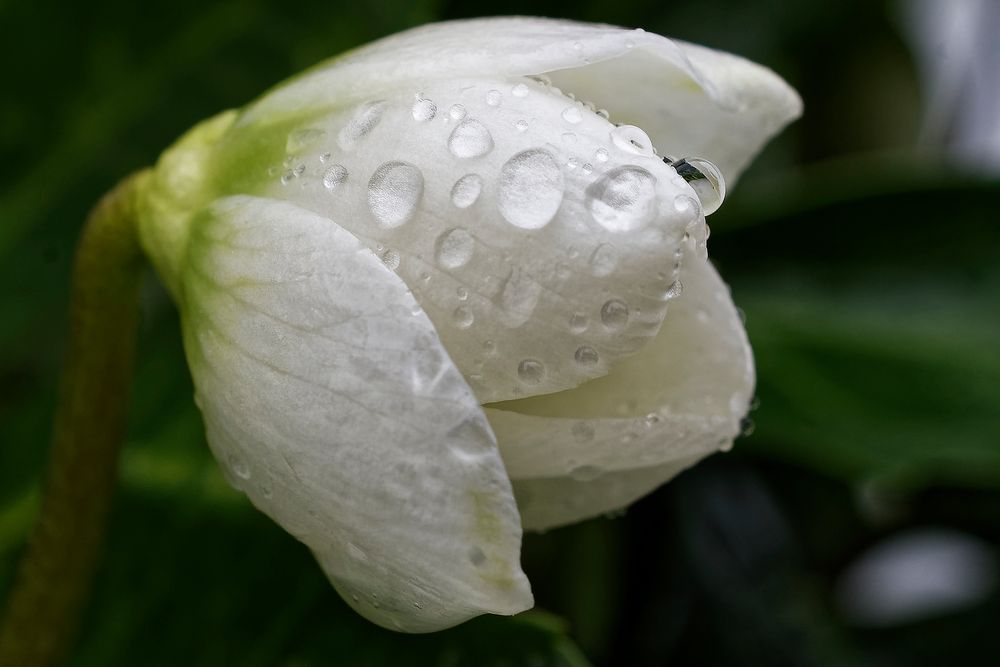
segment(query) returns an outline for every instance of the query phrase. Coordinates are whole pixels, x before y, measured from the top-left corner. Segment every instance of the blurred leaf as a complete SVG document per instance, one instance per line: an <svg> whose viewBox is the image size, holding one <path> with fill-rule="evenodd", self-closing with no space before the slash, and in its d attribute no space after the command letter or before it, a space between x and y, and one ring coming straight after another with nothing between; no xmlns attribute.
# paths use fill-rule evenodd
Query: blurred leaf
<svg viewBox="0 0 1000 667"><path fill-rule="evenodd" d="M339 599L306 549L243 501L223 504L205 500L203 493L181 485L185 493L161 497L128 487L119 500L106 556L73 665L215 666L332 665L521 665L585 667L588 663L565 636L565 627L558 619L536 611L515 618L483 617L448 631L426 635L408 635L383 630L364 620Z"/></svg>
<svg viewBox="0 0 1000 667"><path fill-rule="evenodd" d="M767 201L751 194L714 228L729 230L713 237L712 251L745 314L758 362L760 409L754 415L757 431L743 445L768 454L811 465L826 473L853 479L888 477L898 484L950 483L972 485L1000 485L1000 228L995 223L1000 186L930 169L880 170L860 161L815 170L785 190L767 189Z"/></svg>

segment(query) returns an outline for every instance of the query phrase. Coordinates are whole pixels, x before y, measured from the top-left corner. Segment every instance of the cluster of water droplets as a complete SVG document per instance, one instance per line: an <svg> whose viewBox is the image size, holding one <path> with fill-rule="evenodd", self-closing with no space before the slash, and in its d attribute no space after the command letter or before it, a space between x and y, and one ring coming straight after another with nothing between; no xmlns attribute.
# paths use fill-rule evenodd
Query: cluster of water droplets
<svg viewBox="0 0 1000 667"><path fill-rule="evenodd" d="M637 158L657 156L649 137L639 128L623 124L610 129L606 146L593 146L592 140L580 141L579 132L593 132L587 124L594 115L608 121L610 113L558 90L545 76L514 82L506 89L492 88L483 94L484 111L471 114L465 103L443 105L419 92L412 98L407 114L418 127L444 123L449 127L445 141L449 155L468 170L450 184L449 201L459 211L479 206L488 187L476 165L497 148L495 120L486 111L506 109L516 109L518 102L532 95L560 95L567 103L559 114L561 149L548 136L533 147L516 150L501 164L496 182L490 185L491 203L504 222L528 232L545 228L558 214L571 182L575 189L582 178L584 206L595 224L608 233L623 233L648 226L665 213L657 190L657 179ZM323 191L338 197L351 178L349 154L360 149L366 138L379 128L391 104L377 99L357 106L338 130L308 127L289 134L279 182L286 187L306 175L308 167L304 154L335 137L339 161L326 151L313 157ZM380 163L366 178L366 203L382 237L414 219L425 197L425 174L408 160L394 159ZM677 195L670 214L694 220L717 210L726 188L720 173L710 162L696 158L676 160L664 158L697 196ZM517 328L529 320L543 290L538 281L514 267L490 299L503 313L508 326ZM603 338L625 331L636 312L624 299L608 294L591 315L576 311L565 325L570 333L580 336L599 328ZM471 227L454 226L437 233L432 260L442 270L453 273L472 262L477 251L476 231ZM620 269L622 261L612 242L600 241L582 253L592 277L608 277ZM542 383L550 371L541 359L525 357L513 362L512 375L529 389ZM664 302L679 296L682 288L678 278L682 254L679 248L671 271L659 274L652 291ZM586 343L572 348L568 359L586 374L602 366L601 345ZM451 323L461 331L475 325L477 306L466 294L450 307ZM388 268L398 271L403 260L399 251L380 243L374 249ZM530 116L508 121L517 134L531 133ZM558 264L553 270L559 279L573 275L569 265ZM582 254L578 248L567 250L570 261ZM422 270L418 282L429 282L432 274Z"/></svg>

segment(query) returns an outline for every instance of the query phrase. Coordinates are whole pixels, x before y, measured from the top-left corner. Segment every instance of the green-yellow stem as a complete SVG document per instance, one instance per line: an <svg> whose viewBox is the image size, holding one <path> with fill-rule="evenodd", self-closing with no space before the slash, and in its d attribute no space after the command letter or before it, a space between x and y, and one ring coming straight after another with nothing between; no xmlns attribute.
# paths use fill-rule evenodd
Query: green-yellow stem
<svg viewBox="0 0 1000 667"><path fill-rule="evenodd" d="M58 664L70 649L100 556L107 516L116 483L118 452L124 435L138 317L139 289L143 258L138 242L136 219L137 196L149 172L140 172L123 181L100 201L88 218L77 249L72 286L68 348L41 510L20 562L0 628L0 667L40 667Z"/></svg>

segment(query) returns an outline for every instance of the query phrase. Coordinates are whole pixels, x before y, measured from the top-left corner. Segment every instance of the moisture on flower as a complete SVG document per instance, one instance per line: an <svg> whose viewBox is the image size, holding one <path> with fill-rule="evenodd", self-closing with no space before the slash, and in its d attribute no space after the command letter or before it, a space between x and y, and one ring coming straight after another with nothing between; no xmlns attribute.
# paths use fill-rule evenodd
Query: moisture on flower
<svg viewBox="0 0 1000 667"><path fill-rule="evenodd" d="M522 17L430 25L376 42L295 77L242 110L222 114L194 129L162 157L142 204L142 241L181 309L186 349L211 447L230 480L260 508L313 550L335 587L361 614L387 627L414 632L441 629L483 612L512 614L532 606L530 586L518 563L522 528L549 528L621 508L701 458L732 443L753 394L754 366L745 331L726 287L706 258L706 218L760 146L800 111L798 97L776 74L742 59L639 31Z"/></svg>

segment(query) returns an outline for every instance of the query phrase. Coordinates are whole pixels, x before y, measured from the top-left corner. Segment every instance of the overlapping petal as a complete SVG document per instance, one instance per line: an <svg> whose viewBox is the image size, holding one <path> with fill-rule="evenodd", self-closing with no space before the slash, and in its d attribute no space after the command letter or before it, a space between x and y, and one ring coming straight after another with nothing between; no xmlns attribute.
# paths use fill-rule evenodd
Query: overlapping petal
<svg viewBox="0 0 1000 667"><path fill-rule="evenodd" d="M404 284L358 240L331 221L287 203L240 195L218 201L194 220L182 291L185 345L212 449L231 481L261 509L313 550L336 588L361 614L386 627L414 632L442 629L484 612L512 614L532 606L532 596L519 564L521 529L510 486L491 431L476 400L440 342L433 327Z"/></svg>
<svg viewBox="0 0 1000 667"><path fill-rule="evenodd" d="M726 286L708 261L691 252L681 271L682 292L670 302L665 322L657 337L640 352L621 363L608 375L569 391L488 406L486 411L498 439L509 476L515 481L515 490L529 495L517 498L526 527L545 528L617 509L654 488L694 461L730 444L740 431L740 421L749 409L755 378L752 354L741 319ZM539 499L563 498L554 509Z"/></svg>

